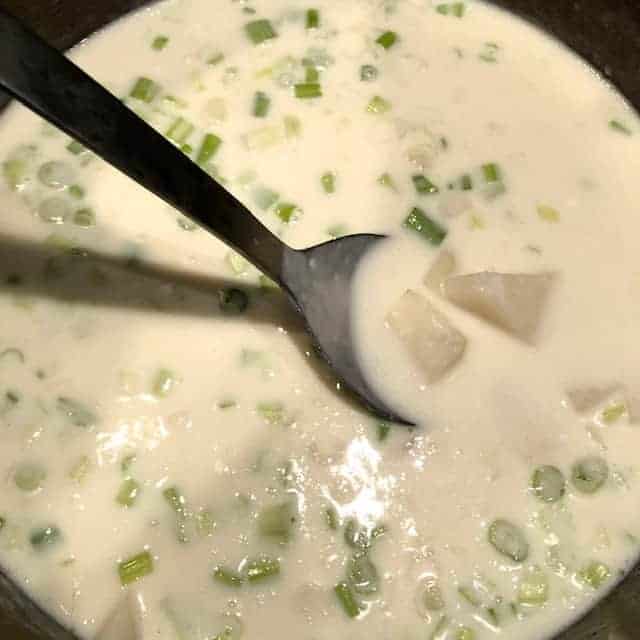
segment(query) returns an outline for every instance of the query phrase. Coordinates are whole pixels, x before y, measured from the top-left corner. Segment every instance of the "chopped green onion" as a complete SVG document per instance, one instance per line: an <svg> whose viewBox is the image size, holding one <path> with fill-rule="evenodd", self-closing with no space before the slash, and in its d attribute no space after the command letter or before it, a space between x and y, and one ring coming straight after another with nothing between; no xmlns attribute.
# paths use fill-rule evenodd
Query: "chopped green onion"
<svg viewBox="0 0 640 640"><path fill-rule="evenodd" d="M397 186L396 188L395 182L392 176L388 173L383 173L377 180L378 183L383 186L389 188L394 191L397 191Z"/></svg>
<svg viewBox="0 0 640 640"><path fill-rule="evenodd" d="M473 184L471 176L468 174L464 174L460 179L460 186L463 191L473 190Z"/></svg>
<svg viewBox="0 0 640 640"><path fill-rule="evenodd" d="M74 426L83 427L90 427L96 424L97 418L95 414L84 405L73 399L66 397L58 397L56 403L56 407L59 412L68 418L68 419Z"/></svg>
<svg viewBox="0 0 640 640"><path fill-rule="evenodd" d="M295 204L283 202L278 204L275 211L277 216L284 222L288 223L294 220L298 217L299 208Z"/></svg>
<svg viewBox="0 0 640 640"><path fill-rule="evenodd" d="M242 586L243 580L241 575L230 569L218 565L213 572L213 578L225 586L237 588Z"/></svg>
<svg viewBox="0 0 640 640"><path fill-rule="evenodd" d="M61 532L56 526L50 526L52 525L36 529L31 533L29 539L30 543L35 550L42 551L58 543L62 537Z"/></svg>
<svg viewBox="0 0 640 640"><path fill-rule="evenodd" d="M137 581L142 578L152 573L154 569L154 562L152 556L147 550L139 554L119 563L118 569L121 585L125 586Z"/></svg>
<svg viewBox="0 0 640 640"><path fill-rule="evenodd" d="M224 60L225 56L221 52L217 52L208 58L207 63L210 66L215 66L217 65Z"/></svg>
<svg viewBox="0 0 640 640"><path fill-rule="evenodd" d="M223 313L231 315L237 315L243 313L248 308L249 300L248 295L240 289L234 288L226 288L218 291L218 296L219 308Z"/></svg>
<svg viewBox="0 0 640 640"><path fill-rule="evenodd" d="M501 171L499 166L495 163L487 163L482 166L482 170L484 178L486 183L493 183L501 181Z"/></svg>
<svg viewBox="0 0 640 640"><path fill-rule="evenodd" d="M14 483L21 491L28 492L32 492L41 489L47 476L47 472L42 465L35 463L22 463L15 471L13 475Z"/></svg>
<svg viewBox="0 0 640 640"><path fill-rule="evenodd" d="M68 191L70 196L76 199L82 199L85 195L85 190L80 186L75 184L68 187Z"/></svg>
<svg viewBox="0 0 640 640"><path fill-rule="evenodd" d="M319 72L317 68L313 66L307 66L305 74L305 83L318 83L319 79Z"/></svg>
<svg viewBox="0 0 640 640"><path fill-rule="evenodd" d="M163 50L169 42L169 37L165 35L156 36L152 42L152 49L159 51Z"/></svg>
<svg viewBox="0 0 640 640"><path fill-rule="evenodd" d="M455 636L455 640L475 640L476 636L474 631L468 627L460 627L457 631Z"/></svg>
<svg viewBox="0 0 640 640"><path fill-rule="evenodd" d="M383 47L383 48L387 50L391 48L397 41L398 37L396 33L392 31L387 31L382 34L376 39L376 43Z"/></svg>
<svg viewBox="0 0 640 640"><path fill-rule="evenodd" d="M150 104L153 101L160 91L160 85L146 77L140 77L135 83L129 95L134 98Z"/></svg>
<svg viewBox="0 0 640 640"><path fill-rule="evenodd" d="M344 581L337 584L334 588L334 592L336 595L340 604L347 615L351 618L357 618L361 611L361 606L351 588L347 582Z"/></svg>
<svg viewBox="0 0 640 640"><path fill-rule="evenodd" d="M81 208L76 211L73 216L73 223L77 226L87 228L95 225L95 215L92 209L88 208Z"/></svg>
<svg viewBox="0 0 640 640"><path fill-rule="evenodd" d="M0 516L0 532L5 527L6 523L7 522L5 517Z"/></svg>
<svg viewBox="0 0 640 640"><path fill-rule="evenodd" d="M555 502L561 499L565 495L566 485L564 475L556 466L545 465L537 468L534 472L531 481L531 487L535 495L541 500L547 502Z"/></svg>
<svg viewBox="0 0 640 640"><path fill-rule="evenodd" d="M280 564L277 558L265 555L261 555L255 558L248 559L243 563L243 572L249 582L254 583L279 575L280 571Z"/></svg>
<svg viewBox="0 0 640 640"><path fill-rule="evenodd" d="M385 99L379 96L374 96L369 102L366 109L368 113L375 114L381 114L386 113L390 111L392 107L391 103Z"/></svg>
<svg viewBox="0 0 640 640"><path fill-rule="evenodd" d="M430 195L438 193L439 189L430 179L425 176L421 174L417 174L412 176L412 180L414 184L416 190L419 194L424 195Z"/></svg>
<svg viewBox="0 0 640 640"><path fill-rule="evenodd" d="M194 125L182 117L178 117L174 121L165 134L166 137L177 144L183 144L186 140L193 132L195 129Z"/></svg>
<svg viewBox="0 0 640 640"><path fill-rule="evenodd" d="M609 406L604 409L602 413L602 419L606 424L610 424L615 422L627 413L627 409L625 403L617 403Z"/></svg>
<svg viewBox="0 0 640 640"><path fill-rule="evenodd" d="M442 226L427 215L420 208L414 207L404 222L405 227L412 230L421 235L430 243L435 246L439 246L447 236L447 231Z"/></svg>
<svg viewBox="0 0 640 640"><path fill-rule="evenodd" d="M334 194L336 187L336 174L332 172L325 172L321 177L320 181L323 189L326 194Z"/></svg>
<svg viewBox="0 0 640 640"><path fill-rule="evenodd" d="M181 216L176 219L178 225L182 230L190 232L197 230L198 226L194 222L183 216Z"/></svg>
<svg viewBox="0 0 640 640"><path fill-rule="evenodd" d="M206 165L217 152L220 146L222 141L216 134L209 133L204 136L196 157L196 163L201 166Z"/></svg>
<svg viewBox="0 0 640 640"><path fill-rule="evenodd" d="M131 478L127 478L122 484L116 496L116 502L123 507L129 508L133 506L141 490L141 487L139 483Z"/></svg>
<svg viewBox="0 0 640 640"><path fill-rule="evenodd" d="M269 20L265 19L262 19L250 22L245 25L245 31L250 40L255 44L260 44L270 39L276 38L277 34Z"/></svg>
<svg viewBox="0 0 640 640"><path fill-rule="evenodd" d="M440 4L436 6L436 11L443 15L448 15L450 14L461 19L464 15L465 11L465 4L462 2L455 2L457 3L445 4Z"/></svg>
<svg viewBox="0 0 640 640"><path fill-rule="evenodd" d="M539 571L527 576L520 584L518 590L518 602L523 605L534 606L541 606L547 602L549 589L548 581L545 575Z"/></svg>
<svg viewBox="0 0 640 640"><path fill-rule="evenodd" d="M609 121L609 127L616 132L621 133L627 136L633 135L631 129L623 123L618 120L613 119Z"/></svg>
<svg viewBox="0 0 640 640"><path fill-rule="evenodd" d="M521 529L512 523L504 519L496 519L490 526L488 532L488 539L491 545L501 554L516 562L520 563L526 560L529 554L529 545Z"/></svg>
<svg viewBox="0 0 640 640"><path fill-rule="evenodd" d="M555 223L559 221L560 217L559 212L554 208L550 206L546 205L537 205L537 212L540 219L546 222Z"/></svg>
<svg viewBox="0 0 640 640"><path fill-rule="evenodd" d="M374 66L370 64L365 64L360 67L360 80L364 82L370 82L376 80L379 74L378 69Z"/></svg>
<svg viewBox="0 0 640 640"><path fill-rule="evenodd" d="M66 147L67 150L74 155L79 155L87 151L87 148L76 140L72 140Z"/></svg>
<svg viewBox="0 0 640 640"><path fill-rule="evenodd" d="M323 96L321 85L318 83L300 83L294 85L294 89L295 97L299 99L311 99L321 97Z"/></svg>
<svg viewBox="0 0 640 640"><path fill-rule="evenodd" d="M156 372L152 382L152 391L153 395L159 398L164 398L168 396L176 386L179 380L175 374L170 370L163 368Z"/></svg>
<svg viewBox="0 0 640 640"><path fill-rule="evenodd" d="M348 582L355 592L362 595L369 595L377 592L379 588L378 582L379 582L378 572L376 567L366 554L356 554L351 560L348 569Z"/></svg>
<svg viewBox="0 0 640 640"><path fill-rule="evenodd" d="M267 116L270 108L271 101L268 95L261 91L259 91L254 94L253 107L253 116L263 118Z"/></svg>
<svg viewBox="0 0 640 640"><path fill-rule="evenodd" d="M284 415L284 405L279 402L272 402L270 403L259 403L257 406L257 412L264 420L270 424L278 424L282 423Z"/></svg>
<svg viewBox="0 0 640 640"><path fill-rule="evenodd" d="M602 458L598 456L587 456L577 461L572 468L572 482L576 489L582 493L593 494L603 487L609 475L609 470L607 462Z"/></svg>
<svg viewBox="0 0 640 640"><path fill-rule="evenodd" d="M290 540L293 534L293 528L297 519L297 510L294 504L290 499L282 503L266 507L258 514L257 523L259 533L263 536L271 539L277 542L284 543Z"/></svg>
<svg viewBox="0 0 640 640"><path fill-rule="evenodd" d="M587 584L594 589L597 589L603 585L611 576L611 572L608 566L602 563L594 561L580 570L578 574L578 577Z"/></svg>
<svg viewBox="0 0 640 640"><path fill-rule="evenodd" d="M163 496L172 509L180 516L184 516L186 512L186 500L184 496L177 487L168 487L163 492Z"/></svg>
<svg viewBox="0 0 640 640"><path fill-rule="evenodd" d="M193 148L190 144L186 143L188 144L183 144L180 148L180 149L185 155L189 155L193 152Z"/></svg>
<svg viewBox="0 0 640 640"><path fill-rule="evenodd" d="M490 63L497 63L497 54L499 47L496 43L486 42L483 49L478 55L479 59L485 62Z"/></svg>
<svg viewBox="0 0 640 640"><path fill-rule="evenodd" d="M306 13L306 20L305 25L306 29L315 29L319 28L320 24L320 15L318 9L308 9Z"/></svg>

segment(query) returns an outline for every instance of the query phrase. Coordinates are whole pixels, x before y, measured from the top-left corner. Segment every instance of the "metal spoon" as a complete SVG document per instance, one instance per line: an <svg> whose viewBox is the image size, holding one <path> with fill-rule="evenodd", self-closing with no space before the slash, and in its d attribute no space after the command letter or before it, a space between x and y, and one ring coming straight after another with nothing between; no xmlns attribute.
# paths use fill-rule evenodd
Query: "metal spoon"
<svg viewBox="0 0 640 640"><path fill-rule="evenodd" d="M292 249L275 236L236 199L186 156L63 55L43 41L13 17L0 10L0 86L32 110L83 144L109 163L204 227L243 256L283 288L294 307L302 316L318 348L337 376L369 409L384 419L406 425L412 424L389 408L370 386L359 364L353 341L350 318L352 280L361 258L385 237L371 234L353 235L302 250Z"/></svg>

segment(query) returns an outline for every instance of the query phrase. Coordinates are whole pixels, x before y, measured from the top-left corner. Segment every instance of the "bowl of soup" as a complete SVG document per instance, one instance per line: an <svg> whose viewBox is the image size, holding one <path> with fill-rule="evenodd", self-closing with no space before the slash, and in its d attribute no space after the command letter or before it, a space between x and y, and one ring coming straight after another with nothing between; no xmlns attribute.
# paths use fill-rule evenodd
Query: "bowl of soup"
<svg viewBox="0 0 640 640"><path fill-rule="evenodd" d="M232 640L275 637L428 640L635 638L637 585L640 412L638 325L640 298L636 177L640 171L640 87L636 79L640 16L631 2L541 7L525 0L502 7L477 1L336 0L166 0L156 3L1 3L63 49L80 65L239 199L287 243L299 248L362 231L388 236L361 267L354 292L353 330L370 383L416 423L414 429L381 421L358 405L331 376L277 286L244 259L56 129L13 103L0 116L0 408L2 497L0 501L0 603L13 637L114 640Z"/></svg>

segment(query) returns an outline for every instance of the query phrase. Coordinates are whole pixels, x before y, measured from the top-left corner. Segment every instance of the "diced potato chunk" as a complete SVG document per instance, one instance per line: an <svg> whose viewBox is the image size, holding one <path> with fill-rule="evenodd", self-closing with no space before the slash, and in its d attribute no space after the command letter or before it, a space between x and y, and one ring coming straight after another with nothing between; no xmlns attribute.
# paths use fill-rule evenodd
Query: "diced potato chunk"
<svg viewBox="0 0 640 640"><path fill-rule="evenodd" d="M425 298L414 291L408 290L387 315L387 321L417 362L429 383L438 381L461 359L466 346L466 339L462 333L452 326L448 319Z"/></svg>
<svg viewBox="0 0 640 640"><path fill-rule="evenodd" d="M482 272L448 278L443 286L444 293L451 302L481 317L524 341L529 342L533 340L541 320L543 311L554 276L548 273L538 274L504 274L492 272Z"/></svg>
<svg viewBox="0 0 640 640"><path fill-rule="evenodd" d="M442 286L447 278L453 274L456 268L456 262L453 253L447 250L442 250L428 271L424 279L425 285L430 289L439 294L442 294Z"/></svg>
<svg viewBox="0 0 640 640"><path fill-rule="evenodd" d="M617 384L610 383L606 384L595 384L572 388L567 391L567 397L573 409L578 412L584 412L594 409L601 404L619 388Z"/></svg>

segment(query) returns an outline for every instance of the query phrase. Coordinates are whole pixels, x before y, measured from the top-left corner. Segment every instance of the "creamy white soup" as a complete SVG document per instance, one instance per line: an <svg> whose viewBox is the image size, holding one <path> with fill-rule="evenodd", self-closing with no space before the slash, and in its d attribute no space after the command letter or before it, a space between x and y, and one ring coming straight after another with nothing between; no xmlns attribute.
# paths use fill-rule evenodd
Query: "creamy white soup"
<svg viewBox="0 0 640 640"><path fill-rule="evenodd" d="M1 124L0 335L0 562L39 603L82 638L103 640L376 639L413 640L542 640L561 630L616 584L638 555L640 418L638 217L639 121L621 97L573 55L522 21L479 2L431 3L425 0L254 0L167 0L127 18L75 49L72 57L251 208L262 221L293 246L302 247L354 232L377 232L390 236L361 267L355 294L354 334L372 385L418 425L413 429L381 422L357 406L332 379L279 290L241 257L72 141L20 107L11 106Z"/></svg>

